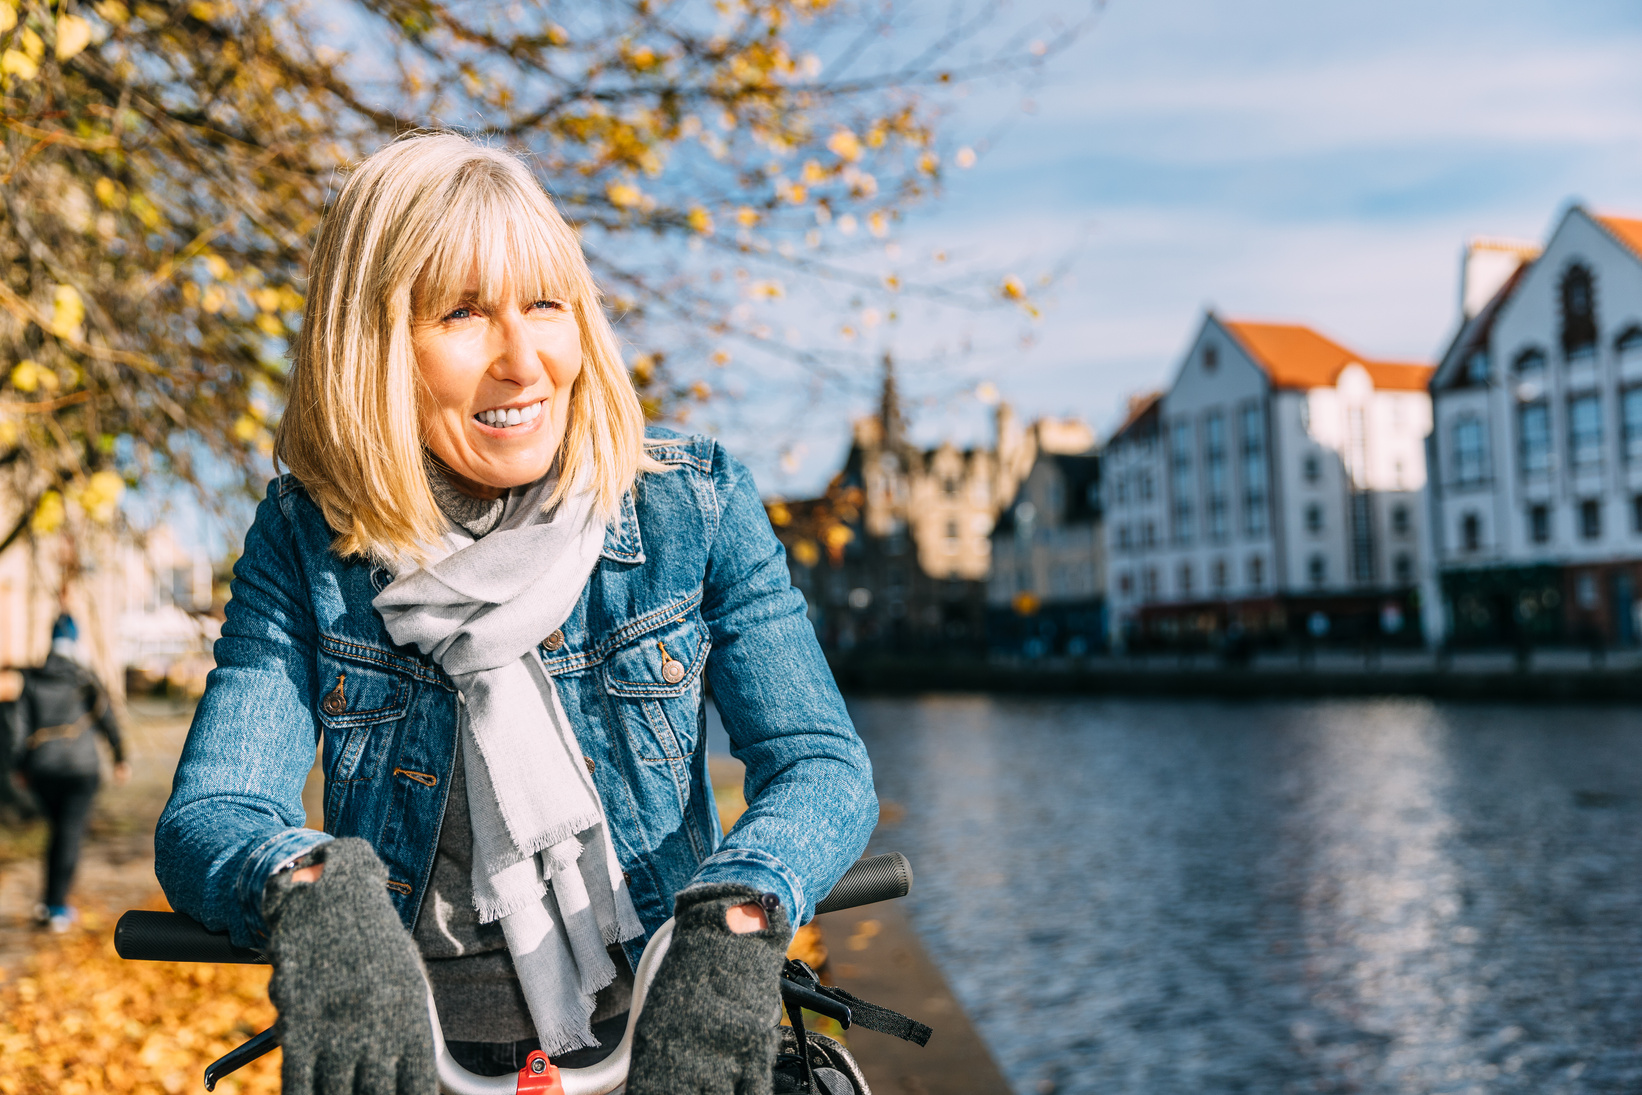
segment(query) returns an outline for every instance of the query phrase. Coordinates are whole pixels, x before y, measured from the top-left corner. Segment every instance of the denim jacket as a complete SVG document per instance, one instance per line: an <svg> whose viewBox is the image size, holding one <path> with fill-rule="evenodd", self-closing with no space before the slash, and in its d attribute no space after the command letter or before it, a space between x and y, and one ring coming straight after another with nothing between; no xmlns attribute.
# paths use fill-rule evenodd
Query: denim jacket
<svg viewBox="0 0 1642 1095"><path fill-rule="evenodd" d="M594 777L640 919L650 934L672 914L674 894L694 883L733 882L778 895L792 924L802 923L864 847L878 816L869 762L832 679L748 471L711 439L651 430L647 450L669 470L644 476L624 500L590 579L568 621L536 649L555 682ZM156 836L156 873L173 907L251 947L267 941L260 903L268 876L335 835L369 839L388 869L390 896L408 929L413 926L431 873L457 740L457 694L446 674L414 648L394 645L371 601L391 578L385 568L331 551L332 532L301 485L288 475L271 483L237 561L225 623ZM710 685L735 756L745 763L747 812L722 835L707 775L703 683ZM325 833L305 828L301 791L322 743ZM635 962L645 940L628 944Z"/></svg>

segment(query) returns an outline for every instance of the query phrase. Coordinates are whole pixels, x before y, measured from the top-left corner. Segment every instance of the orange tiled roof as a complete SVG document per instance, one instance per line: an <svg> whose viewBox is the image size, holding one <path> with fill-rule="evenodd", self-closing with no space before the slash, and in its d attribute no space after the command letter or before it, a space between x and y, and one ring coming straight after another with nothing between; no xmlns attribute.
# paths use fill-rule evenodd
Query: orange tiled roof
<svg viewBox="0 0 1642 1095"><path fill-rule="evenodd" d="M1642 219L1630 218L1606 215L1594 215L1594 219L1637 255L1642 257Z"/></svg>
<svg viewBox="0 0 1642 1095"><path fill-rule="evenodd" d="M1377 389L1400 390L1424 390L1434 370L1432 366L1420 363L1375 361L1353 352L1307 326L1223 320L1222 325L1237 338L1250 355L1267 373L1275 388L1305 389L1333 386L1344 368L1351 363L1359 363L1366 369Z"/></svg>

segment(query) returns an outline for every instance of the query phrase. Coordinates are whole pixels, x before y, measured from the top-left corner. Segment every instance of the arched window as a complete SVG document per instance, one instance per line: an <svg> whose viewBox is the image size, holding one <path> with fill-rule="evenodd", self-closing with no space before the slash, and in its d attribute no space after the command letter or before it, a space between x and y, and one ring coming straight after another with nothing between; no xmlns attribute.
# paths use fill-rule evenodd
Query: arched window
<svg viewBox="0 0 1642 1095"><path fill-rule="evenodd" d="M1529 347L1519 352L1513 362L1513 369L1518 375L1531 376L1542 372L1546 362L1546 356L1545 351L1537 347Z"/></svg>
<svg viewBox="0 0 1642 1095"><path fill-rule="evenodd" d="M1642 356L1642 326L1634 323L1625 328L1615 340L1615 350L1622 358L1634 355Z"/></svg>
<svg viewBox="0 0 1642 1095"><path fill-rule="evenodd" d="M1564 272L1560 287L1560 299L1562 315L1561 342L1564 355L1570 360L1594 353L1597 335L1593 279L1589 268L1575 263Z"/></svg>

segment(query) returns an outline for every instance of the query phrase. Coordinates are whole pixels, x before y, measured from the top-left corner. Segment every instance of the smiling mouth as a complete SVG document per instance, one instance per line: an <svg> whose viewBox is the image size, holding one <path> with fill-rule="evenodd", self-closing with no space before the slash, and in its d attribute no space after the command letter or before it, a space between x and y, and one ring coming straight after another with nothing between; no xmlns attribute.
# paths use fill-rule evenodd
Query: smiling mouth
<svg viewBox="0 0 1642 1095"><path fill-rule="evenodd" d="M538 401L522 407L492 409L479 412L473 416L474 420L485 426L497 429L503 429L528 425L539 416L543 408L543 401Z"/></svg>

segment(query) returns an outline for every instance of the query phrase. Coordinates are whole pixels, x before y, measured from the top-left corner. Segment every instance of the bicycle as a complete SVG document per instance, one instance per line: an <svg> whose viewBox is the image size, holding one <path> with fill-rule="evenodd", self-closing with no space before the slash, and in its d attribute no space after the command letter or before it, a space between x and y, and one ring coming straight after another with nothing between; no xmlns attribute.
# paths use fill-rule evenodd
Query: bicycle
<svg viewBox="0 0 1642 1095"><path fill-rule="evenodd" d="M788 960L781 975L781 995L792 1026L784 1029L777 1059L777 1093L805 1092L811 1095L872 1095L854 1059L838 1041L804 1029L802 1008L833 1019L846 1029L856 1025L924 1045L932 1032L929 1027L832 986L821 985L815 971L800 961ZM431 989L427 996L440 1090L447 1095L612 1095L624 1086L630 1061L633 1033L651 982L672 938L673 920L669 919L653 934L635 970L633 994L625 1032L613 1051L603 1060L582 1068L559 1068L540 1050L532 1052L516 1076L481 1077L458 1065L446 1047ZM132 910L122 915L115 928L115 951L126 960L266 964L269 959L257 950L235 946L224 932L213 932L181 913ZM859 859L815 909L818 914L899 898L911 892L911 863L899 852ZM204 1074L205 1089L211 1092L219 1080L278 1046L277 1031L270 1027L206 1067Z"/></svg>

